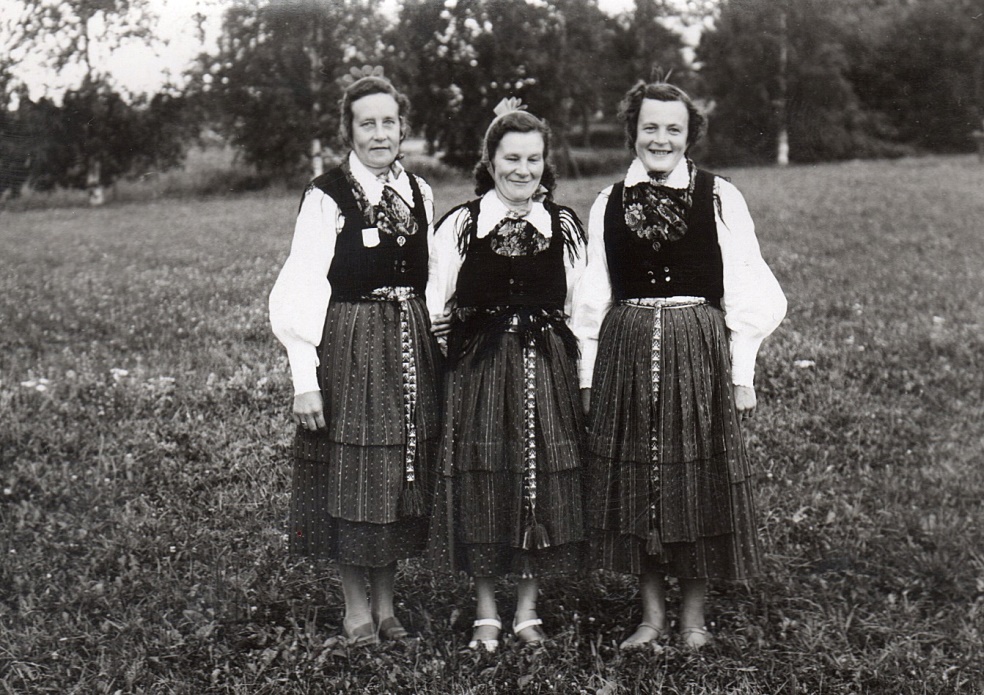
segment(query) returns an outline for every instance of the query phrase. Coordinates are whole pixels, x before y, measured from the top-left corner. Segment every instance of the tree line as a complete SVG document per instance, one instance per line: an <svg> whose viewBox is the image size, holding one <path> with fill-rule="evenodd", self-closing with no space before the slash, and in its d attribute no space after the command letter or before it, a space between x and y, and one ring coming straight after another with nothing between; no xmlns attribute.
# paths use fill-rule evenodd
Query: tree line
<svg viewBox="0 0 984 695"><path fill-rule="evenodd" d="M246 163L271 180L316 173L337 150L338 102L345 73L378 64L412 98L414 132L448 165L465 168L473 163L493 106L504 96L518 96L553 126L559 167L576 176L575 148L624 147L624 137L614 125L619 96L636 80L664 76L706 100L712 127L701 158L718 163L806 162L969 150L984 118L984 13L976 0L637 0L630 10L611 17L593 0L402 0L394 14L384 14L373 0L249 0L225 9L217 50L199 56L181 89L170 85L158 94L129 98L91 64L92 42L152 37L153 17L146 0L20 0L28 10L10 26L14 48L48 51L52 68L78 62L86 67L84 80L58 103L46 98L34 102L10 74L17 51L0 58L0 194L28 184L42 190L57 186L87 188L94 194L120 177L175 166L203 128L212 128L240 150ZM687 51L677 27L702 26L699 44ZM50 49L44 39L54 32L63 39Z"/></svg>

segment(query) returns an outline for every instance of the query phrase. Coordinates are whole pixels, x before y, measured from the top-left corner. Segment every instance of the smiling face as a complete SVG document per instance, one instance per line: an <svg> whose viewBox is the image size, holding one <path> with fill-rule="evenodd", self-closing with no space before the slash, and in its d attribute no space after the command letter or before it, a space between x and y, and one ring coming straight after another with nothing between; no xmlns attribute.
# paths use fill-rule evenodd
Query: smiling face
<svg viewBox="0 0 984 695"><path fill-rule="evenodd" d="M685 104L681 101L664 101L653 99L644 99L640 107L635 145L635 152L648 172L668 173L673 170L683 157L687 149L689 113Z"/></svg>
<svg viewBox="0 0 984 695"><path fill-rule="evenodd" d="M384 173L395 161L399 152L401 126L397 101L390 94L374 93L360 98L352 102L352 148L359 160L374 174Z"/></svg>
<svg viewBox="0 0 984 695"><path fill-rule="evenodd" d="M545 164L544 152L545 144L541 132L508 132L502 137L490 162L490 170L497 194L507 205L518 206L528 204L539 186Z"/></svg>

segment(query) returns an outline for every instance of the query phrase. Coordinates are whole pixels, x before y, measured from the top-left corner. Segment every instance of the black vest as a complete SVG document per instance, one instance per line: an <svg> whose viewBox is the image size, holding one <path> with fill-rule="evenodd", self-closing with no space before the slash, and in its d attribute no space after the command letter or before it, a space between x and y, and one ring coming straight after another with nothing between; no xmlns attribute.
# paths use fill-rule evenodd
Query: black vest
<svg viewBox="0 0 984 695"><path fill-rule="evenodd" d="M465 231L467 245L465 258L459 272L456 293L458 307L492 308L508 306L563 310L567 293L566 274L563 255L566 246L558 209L555 205L546 204L551 220L552 234L548 248L532 256L503 256L492 250L492 233L481 239L477 239L477 222L480 203L479 199L466 204L471 219Z"/></svg>
<svg viewBox="0 0 984 695"><path fill-rule="evenodd" d="M610 280L615 300L649 297L693 296L706 298L712 305L719 307L723 293L723 264L718 240L714 210L714 175L698 169L692 203L687 219L688 231L683 237L675 241L661 243L660 249L656 251L649 240L640 237L625 224L623 198L624 180L613 186L605 212L604 237Z"/></svg>
<svg viewBox="0 0 984 695"><path fill-rule="evenodd" d="M311 181L311 185L318 188L335 201L344 217L344 225L336 240L334 256L327 276L331 286L333 299L354 300L367 295L377 288L400 286L411 287L421 295L426 287L428 256L427 236L428 226L422 196L414 176L408 174L413 197L413 215L417 224L417 232L405 238L405 245L399 246L396 237L380 233L378 246L366 247L363 242L362 228L372 226L364 218L342 168L336 168Z"/></svg>

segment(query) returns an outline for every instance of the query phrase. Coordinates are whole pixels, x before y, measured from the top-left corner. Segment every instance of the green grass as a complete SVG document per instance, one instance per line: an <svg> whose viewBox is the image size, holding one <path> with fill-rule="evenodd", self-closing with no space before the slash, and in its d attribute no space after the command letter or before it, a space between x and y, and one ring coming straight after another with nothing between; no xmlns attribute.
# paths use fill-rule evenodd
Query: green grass
<svg viewBox="0 0 984 695"><path fill-rule="evenodd" d="M0 693L222 693L433 692L737 693L976 693L984 689L984 467L980 456L984 439L984 168L968 157L727 171L749 200L764 251L791 300L789 317L761 352L757 379L761 410L749 428L765 554L764 576L749 584L714 585L708 606L717 643L700 653L620 654L614 646L639 617L632 578L596 574L545 581L540 607L551 642L545 649L525 649L508 640L495 657L465 650L473 610L466 580L437 574L413 561L400 570L400 612L421 640L352 651L339 641L341 594L334 571L288 562L281 539L289 486L290 390L285 357L268 330L265 297L288 250L297 194L291 193L0 213ZM558 196L586 217L592 198L609 180L564 181ZM464 184L435 186L442 210L470 194ZM511 586L503 582L504 618L511 617Z"/></svg>

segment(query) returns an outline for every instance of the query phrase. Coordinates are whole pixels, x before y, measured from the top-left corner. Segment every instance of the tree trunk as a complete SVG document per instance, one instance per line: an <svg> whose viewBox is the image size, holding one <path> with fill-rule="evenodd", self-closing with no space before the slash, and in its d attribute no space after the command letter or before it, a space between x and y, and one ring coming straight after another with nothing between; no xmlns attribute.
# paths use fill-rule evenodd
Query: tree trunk
<svg viewBox="0 0 984 695"><path fill-rule="evenodd" d="M88 201L90 206L102 206L105 202L105 190L101 180L101 164L100 160L96 158L91 158L88 163L86 181L86 186L88 194Z"/></svg>
<svg viewBox="0 0 984 695"><path fill-rule="evenodd" d="M320 176L324 173L324 161L321 140L317 136L311 139L311 153L312 175L313 178Z"/></svg>
<svg viewBox="0 0 984 695"><path fill-rule="evenodd" d="M316 21L313 25L309 45L304 48L310 64L309 79L309 87L312 98L310 121L312 132L311 147L310 152L312 177L316 178L324 173L324 162L322 144L319 135L321 124L321 112L322 73L323 63L320 52L320 48L323 41L323 32L321 24Z"/></svg>
<svg viewBox="0 0 984 695"><path fill-rule="evenodd" d="M787 23L787 18L785 10L779 10L779 54L778 79L778 93L776 101L776 107L778 127L776 162L779 166L785 166L789 164L789 147L787 97L788 38Z"/></svg>

